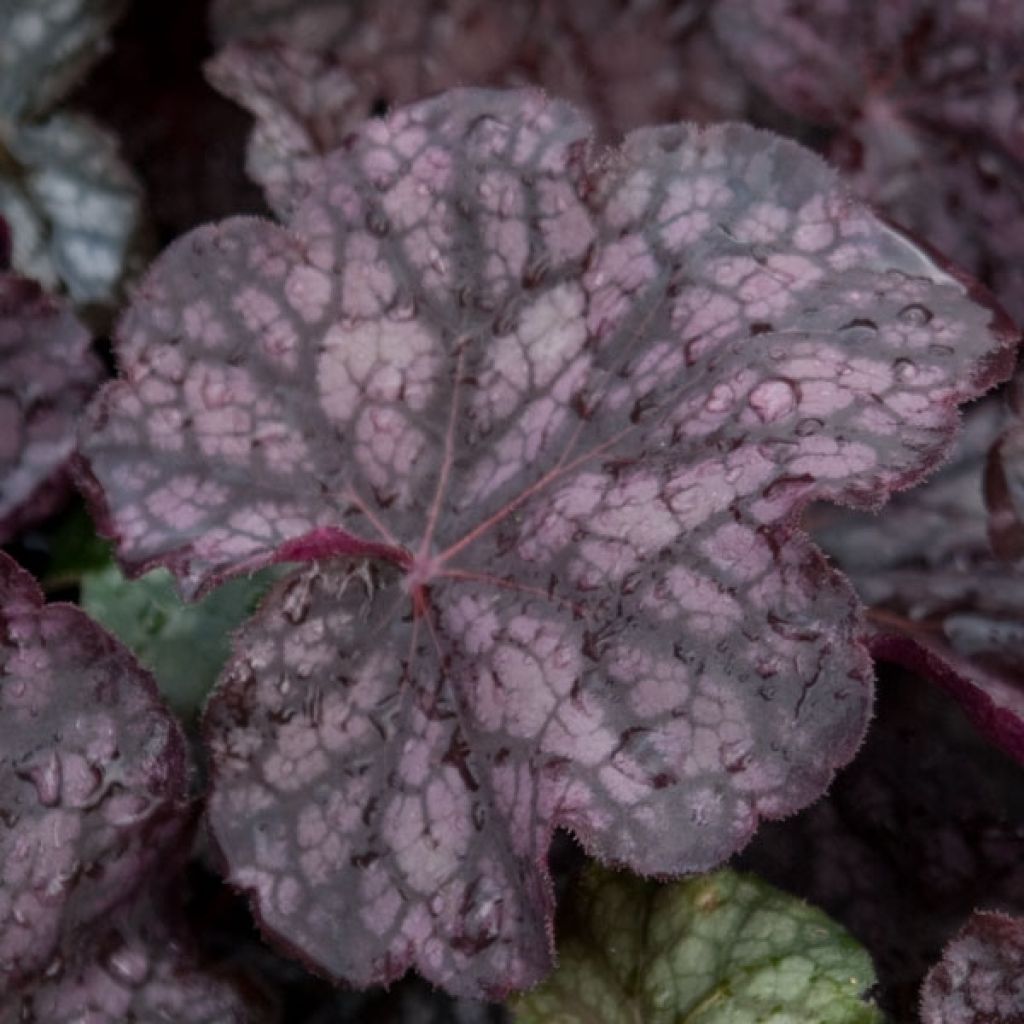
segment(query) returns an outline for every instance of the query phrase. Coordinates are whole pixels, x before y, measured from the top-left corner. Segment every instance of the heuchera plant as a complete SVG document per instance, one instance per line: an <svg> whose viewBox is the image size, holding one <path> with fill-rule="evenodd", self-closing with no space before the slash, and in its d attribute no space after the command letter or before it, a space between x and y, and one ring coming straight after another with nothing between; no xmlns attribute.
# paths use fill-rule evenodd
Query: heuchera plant
<svg viewBox="0 0 1024 1024"><path fill-rule="evenodd" d="M160 6L113 0L0 1L0 608L0 1024L517 1024L676 1019L702 1024L1020 1023L1024 892L1024 588L1024 375L968 411L956 446L957 407L1010 376L1019 333L984 287L1013 315L1023 313L1024 9L1010 0L592 0L191 0ZM165 254L138 279L143 199ZM73 475L96 522L67 486Z"/></svg>
<svg viewBox="0 0 1024 1024"><path fill-rule="evenodd" d="M570 828L594 855L659 874L708 869L745 842L761 817L780 817L810 802L858 747L868 715L871 674L853 593L797 528L799 510L816 497L869 507L920 477L942 454L954 425L954 406L1008 375L1016 335L960 281L856 203L823 164L791 144L740 126L638 130L616 152L592 149L589 126L571 107L530 92L453 92L365 126L324 162L286 229L244 218L201 229L176 243L145 277L118 332L122 379L105 389L83 438L82 484L129 570L167 565L187 596L276 560L311 563L277 587L242 633L205 721L213 773L209 817L233 882L251 892L264 927L325 972L362 984L385 981L412 965L453 992L492 996L535 981L550 967L551 888L544 861L553 828Z"/></svg>

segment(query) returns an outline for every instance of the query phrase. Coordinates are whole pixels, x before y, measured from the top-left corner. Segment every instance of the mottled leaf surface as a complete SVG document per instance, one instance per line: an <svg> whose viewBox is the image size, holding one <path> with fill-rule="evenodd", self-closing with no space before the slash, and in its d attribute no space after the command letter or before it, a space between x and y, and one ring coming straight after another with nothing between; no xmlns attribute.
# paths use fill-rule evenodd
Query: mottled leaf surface
<svg viewBox="0 0 1024 1024"><path fill-rule="evenodd" d="M942 451L954 427L954 404L1008 373L1015 337L957 281L851 200L824 165L793 145L743 127L640 130L615 154L588 149L589 126L570 108L532 93L464 90L369 124L331 157L287 229L244 218L201 229L172 246L142 283L119 331L121 374L92 409L81 479L129 571L166 564L189 595L270 561L314 560L312 569L281 584L243 632L207 720L215 773L210 818L235 882L256 893L262 923L326 971L368 985L415 964L428 977L464 994L497 994L536 979L549 965L550 884L543 863L553 827L572 828L590 852L652 874L707 869L745 842L761 817L781 816L815 798L859 744L868 711L871 675L851 590L793 525L799 509L815 496L870 506L918 477Z"/></svg>
<svg viewBox="0 0 1024 1024"><path fill-rule="evenodd" d="M831 152L860 193L977 274L986 274L1001 300L1019 318L1024 317L1024 275L1024 88L1018 57L1024 47L1024 8L1012 0L846 0L810 5L794 0L724 0L713 7L714 26L727 49L760 88L787 111L837 129Z"/></svg>
<svg viewBox="0 0 1024 1024"><path fill-rule="evenodd" d="M52 287L61 282L76 303L110 303L117 298L123 277L138 258L143 223L141 187L121 157L115 137L86 116L60 113L43 122L16 126L2 141L18 169L0 184L0 211L9 216L14 227L14 267Z"/></svg>
<svg viewBox="0 0 1024 1024"><path fill-rule="evenodd" d="M996 556L1024 567L1024 371L1019 371L1008 388L1009 408L1008 423L988 453L985 470L985 496L989 517L989 538Z"/></svg>
<svg viewBox="0 0 1024 1024"><path fill-rule="evenodd" d="M590 870L581 881L560 921L558 968L542 984L512 1004L517 1024L662 1024L756 1024L769 1020L776 1024L881 1024L881 1013L865 996L875 980L869 955L841 928L818 910L749 876L725 870L664 886L604 870Z"/></svg>
<svg viewBox="0 0 1024 1024"><path fill-rule="evenodd" d="M84 610L121 640L153 674L159 688L173 710L185 719L194 719L230 654L230 635L254 609L271 582L267 571L248 578L233 579L197 603L185 604L176 593L170 573L159 568L136 580L126 580L114 564L82 573L80 602Z"/></svg>
<svg viewBox="0 0 1024 1024"><path fill-rule="evenodd" d="M980 908L1024 915L1024 796L1020 765L980 737L962 713L960 705L928 681L900 676L891 666L881 666L876 713L863 748L821 801L786 822L765 824L739 861L743 867L819 906L848 929L870 951L879 974L879 1001L894 1021L917 1021L922 979L972 912Z"/></svg>
<svg viewBox="0 0 1024 1024"><path fill-rule="evenodd" d="M983 493L983 476L1016 426L994 402L972 410L949 463L922 487L897 497L881 517L843 510L816 511L811 519L814 535L850 578L863 600L871 606L869 644L874 656L899 663L936 682L955 696L984 734L1024 763L1024 572L1021 567L998 560L989 543L989 519Z"/></svg>
<svg viewBox="0 0 1024 1024"><path fill-rule="evenodd" d="M0 120L13 121L39 116L53 106L105 51L107 34L125 7L125 0L5 0L0 7L0 103Z"/></svg>
<svg viewBox="0 0 1024 1024"><path fill-rule="evenodd" d="M179 729L159 700L152 680L125 649L72 605L45 605L35 582L6 555L0 556L0 992L46 970L62 947L127 896L180 832L185 783L184 742Z"/></svg>
<svg viewBox="0 0 1024 1024"><path fill-rule="evenodd" d="M102 366L91 350L89 333L67 308L45 294L36 283L9 273L0 273L0 542L6 541L24 526L53 512L67 490L65 469L75 445L75 434L79 417L102 376Z"/></svg>
<svg viewBox="0 0 1024 1024"><path fill-rule="evenodd" d="M192 1024L267 1024L271 1018L228 977L212 972L201 964L185 938L165 924L159 908L150 908L144 899L141 907L133 907L100 924L76 952L35 985L0 1005L0 1024Z"/></svg>
<svg viewBox="0 0 1024 1024"><path fill-rule="evenodd" d="M482 0L387 0L375 3L326 4L306 2L258 5L259 18L250 5L224 4L214 10L215 33L231 41L207 67L212 84L255 114L256 124L249 150L248 169L278 211L286 214L306 190L310 167L368 117L387 107L408 103L459 85L515 86L533 83L589 112L601 139L618 139L623 132L643 125L674 121L740 118L747 98L741 78L728 64L710 33L693 24L705 4L662 0L651 3L598 0L584 4L523 0L495 4Z"/></svg>
<svg viewBox="0 0 1024 1024"><path fill-rule="evenodd" d="M929 974L922 989L921 1006L921 1024L1017 1024L1024 1019L1024 919L996 913L974 914L963 930L948 946L941 961Z"/></svg>

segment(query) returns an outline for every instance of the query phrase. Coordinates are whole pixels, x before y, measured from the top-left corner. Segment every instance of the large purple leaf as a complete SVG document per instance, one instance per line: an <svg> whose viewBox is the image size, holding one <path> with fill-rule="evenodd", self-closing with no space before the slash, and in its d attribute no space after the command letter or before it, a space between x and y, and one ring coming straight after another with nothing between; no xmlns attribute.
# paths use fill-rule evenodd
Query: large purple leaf
<svg viewBox="0 0 1024 1024"><path fill-rule="evenodd" d="M126 650L72 605L47 605L31 577L0 552L0 993L51 967L63 946L125 898L181 831L184 798L184 740L177 725L160 701L153 682Z"/></svg>
<svg viewBox="0 0 1024 1024"><path fill-rule="evenodd" d="M257 119L249 151L248 172L266 191L272 206L285 215L304 193L311 165L342 142L348 133L381 107L408 103L459 85L537 86L575 103L592 116L600 138L615 139L637 126L671 121L740 118L747 98L742 79L727 63L710 33L693 27L705 4L691 0L657 0L653 3L601 0L569 5L558 0L512 0L498 5L484 0L404 0L336 5L301 0L285 4L221 4L213 10L216 35L230 42L208 66L208 77L217 88L249 109Z"/></svg>
<svg viewBox="0 0 1024 1024"><path fill-rule="evenodd" d="M851 766L839 776L826 797L791 820L765 825L740 860L741 866L821 907L843 924L869 949L879 973L879 1002L894 1021L916 1021L922 979L970 914L978 908L1024 914L1024 796L1020 765L984 741L968 723L954 700L924 680L897 677L895 669L883 667L878 686L878 707L865 744Z"/></svg>
<svg viewBox="0 0 1024 1024"><path fill-rule="evenodd" d="M53 1024L67 1021L76 1024L210 1024L260 1024L270 1019L255 998L249 995L229 976L216 973L200 962L186 936L165 924L164 909L145 898L96 927L87 942L80 943L75 954L59 964L28 991L18 994L0 1006L0 1024Z"/></svg>
<svg viewBox="0 0 1024 1024"><path fill-rule="evenodd" d="M989 402L972 411L950 462L923 487L897 497L881 518L844 510L817 510L811 520L814 535L853 582L862 599L871 606L869 645L875 657L897 662L936 682L959 700L977 727L1021 762L1024 758L1024 569L997 560L989 543L989 521L983 496L982 477L987 463L990 468L1014 427L1002 428L1006 418L997 404Z"/></svg>
<svg viewBox="0 0 1024 1024"><path fill-rule="evenodd" d="M942 959L930 972L922 990L921 1013L922 1024L1017 1024L1024 1019L1024 919L996 913L977 913L972 917L959 935L951 942Z"/></svg>
<svg viewBox="0 0 1024 1024"><path fill-rule="evenodd" d="M12 274L0 272L0 542L6 541L24 526L51 513L67 490L65 467L74 447L78 418L102 376L102 366L91 350L89 334L72 313L30 281Z"/></svg>
<svg viewBox="0 0 1024 1024"><path fill-rule="evenodd" d="M621 152L592 153L586 125L571 108L528 92L455 92L369 124L329 159L287 230L245 218L198 230L172 247L144 280L120 328L121 379L103 392L83 441L83 482L127 569L167 564L188 595L271 561L313 560L313 568L282 583L242 634L206 724L215 769L210 819L234 881L255 893L263 923L325 971L364 984L392 977L411 964L455 992L496 994L536 979L549 965L550 884L543 863L553 827L571 828L594 854L653 874L708 868L747 840L760 818L784 815L814 799L859 745L870 703L870 672L852 591L793 525L799 509L815 496L870 506L915 480L943 451L955 423L954 405L1008 373L1015 336L961 284L849 198L823 163L789 143L743 127L646 129L628 137Z"/></svg>
<svg viewBox="0 0 1024 1024"><path fill-rule="evenodd" d="M831 151L859 192L977 274L986 274L1006 307L1024 319L1024 104L1019 56L1024 48L1024 8L1013 0L841 0L815 4L792 0L721 0L712 7L715 27L727 49L761 89L788 111L838 129Z"/></svg>

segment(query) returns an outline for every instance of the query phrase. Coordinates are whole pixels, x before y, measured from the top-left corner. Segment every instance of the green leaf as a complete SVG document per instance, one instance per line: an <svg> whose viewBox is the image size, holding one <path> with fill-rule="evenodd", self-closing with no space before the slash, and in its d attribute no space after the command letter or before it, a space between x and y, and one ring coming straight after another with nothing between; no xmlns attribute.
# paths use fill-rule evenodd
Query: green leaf
<svg viewBox="0 0 1024 1024"><path fill-rule="evenodd" d="M820 911L753 878L726 870L662 885L595 867L583 877L562 924L558 968L543 984L511 1003L518 1024L851 1024L878 1024L883 1018L878 1008L864 998L876 980L868 954L843 930Z"/></svg>
<svg viewBox="0 0 1024 1024"><path fill-rule="evenodd" d="M110 565L99 571L84 573L81 580L81 604L85 611L107 628L133 650L143 664L153 672L160 689L174 710L187 721L193 720L230 653L230 634L252 613L264 592L283 570L279 567L227 582L198 603L184 604L176 594L169 571L157 569L135 580L126 580L115 566Z"/></svg>

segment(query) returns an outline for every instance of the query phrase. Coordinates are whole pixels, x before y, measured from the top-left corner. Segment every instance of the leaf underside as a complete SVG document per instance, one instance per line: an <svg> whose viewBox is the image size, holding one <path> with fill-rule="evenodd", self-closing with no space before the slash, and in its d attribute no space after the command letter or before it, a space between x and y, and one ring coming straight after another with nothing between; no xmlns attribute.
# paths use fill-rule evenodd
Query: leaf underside
<svg viewBox="0 0 1024 1024"><path fill-rule="evenodd" d="M101 364L91 350L89 333L63 305L45 295L35 283L15 275L0 272L0 543L10 539L17 531L53 512L67 490L66 467L75 445L75 433L80 415L103 375Z"/></svg>
<svg viewBox="0 0 1024 1024"><path fill-rule="evenodd" d="M80 479L128 571L166 564L188 596L273 561L312 561L312 568L279 584L243 631L205 723L214 766L210 818L234 882L254 893L262 923L321 970L365 985L394 977L410 965L456 993L493 996L536 980L550 964L551 887L544 861L553 828L570 828L592 854L653 874L711 868L748 839L760 818L784 815L814 799L861 742L872 678L852 591L794 525L801 507L815 497L873 506L939 459L955 425L955 405L1008 374L1015 336L958 281L850 199L823 164L793 145L740 126L639 130L616 153L591 150L588 125L568 106L531 93L464 90L369 123L326 161L287 229L244 218L197 230L171 247L143 281L118 333L121 376L92 408Z"/></svg>
<svg viewBox="0 0 1024 1024"><path fill-rule="evenodd" d="M1016 1024L1024 1018L1024 919L996 913L978 913L973 915L963 930L948 946L941 961L930 972L922 988L921 1024Z"/></svg>
<svg viewBox="0 0 1024 1024"><path fill-rule="evenodd" d="M181 832L185 792L184 741L177 724L160 703L153 683L128 652L72 605L45 605L35 582L7 556L0 553L0 910L0 993L42 974L67 945L126 898Z"/></svg>

